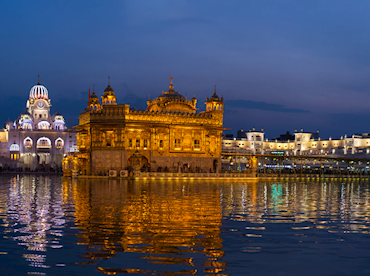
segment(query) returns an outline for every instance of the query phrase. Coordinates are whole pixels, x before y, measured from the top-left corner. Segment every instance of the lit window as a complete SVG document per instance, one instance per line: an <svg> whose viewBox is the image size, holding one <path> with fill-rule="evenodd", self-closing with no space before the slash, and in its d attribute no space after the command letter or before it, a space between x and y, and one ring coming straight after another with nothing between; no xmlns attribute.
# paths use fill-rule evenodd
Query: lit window
<svg viewBox="0 0 370 276"><path fill-rule="evenodd" d="M27 138L24 140L24 144L26 148L31 148L33 143L32 142L31 138Z"/></svg>
<svg viewBox="0 0 370 276"><path fill-rule="evenodd" d="M200 140L194 140L194 148L196 149L200 149Z"/></svg>
<svg viewBox="0 0 370 276"><path fill-rule="evenodd" d="M180 139L175 139L175 148L180 149L181 147L181 143Z"/></svg>
<svg viewBox="0 0 370 276"><path fill-rule="evenodd" d="M60 149L61 148L63 147L63 143L62 139L57 139L55 145L56 143L56 148Z"/></svg>
<svg viewBox="0 0 370 276"><path fill-rule="evenodd" d="M162 148L163 148L164 142L163 144L163 140L160 140L159 143L159 147Z"/></svg>
<svg viewBox="0 0 370 276"><path fill-rule="evenodd" d="M20 150L19 145L15 144L12 144L10 147L10 151L19 151Z"/></svg>

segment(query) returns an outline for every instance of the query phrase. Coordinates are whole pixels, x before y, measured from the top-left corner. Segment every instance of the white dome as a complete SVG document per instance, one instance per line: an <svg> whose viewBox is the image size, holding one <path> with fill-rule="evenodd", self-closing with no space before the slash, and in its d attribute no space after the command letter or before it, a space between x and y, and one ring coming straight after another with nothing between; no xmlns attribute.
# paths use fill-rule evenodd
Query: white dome
<svg viewBox="0 0 370 276"><path fill-rule="evenodd" d="M30 91L30 96L28 97L35 99L48 99L48 90L42 85L38 83L38 84L32 87Z"/></svg>

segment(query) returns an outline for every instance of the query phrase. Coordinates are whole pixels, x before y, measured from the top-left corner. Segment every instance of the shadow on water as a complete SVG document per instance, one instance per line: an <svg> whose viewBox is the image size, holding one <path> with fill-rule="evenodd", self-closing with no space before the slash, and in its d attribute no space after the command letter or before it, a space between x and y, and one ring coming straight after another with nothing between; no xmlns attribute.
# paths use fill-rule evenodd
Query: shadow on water
<svg viewBox="0 0 370 276"><path fill-rule="evenodd" d="M349 274L367 275L370 270L367 260L370 250L369 234L370 224L369 183L359 182L272 182L176 181L78 180L65 179L55 176L39 176L26 175L17 177L0 177L0 230L3 237L0 252L0 263L5 275L14 273L36 275L115 274L123 273L161 275L335 275Z"/></svg>

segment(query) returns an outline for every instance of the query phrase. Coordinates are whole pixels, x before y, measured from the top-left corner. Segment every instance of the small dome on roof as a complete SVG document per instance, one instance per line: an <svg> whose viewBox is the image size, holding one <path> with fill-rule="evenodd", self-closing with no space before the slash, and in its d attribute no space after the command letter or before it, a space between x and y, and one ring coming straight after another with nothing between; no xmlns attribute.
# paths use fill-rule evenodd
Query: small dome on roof
<svg viewBox="0 0 370 276"><path fill-rule="evenodd" d="M58 109L57 112L52 115L52 119L53 121L60 120L64 121L64 117L58 112Z"/></svg>
<svg viewBox="0 0 370 276"><path fill-rule="evenodd" d="M217 94L215 93L214 93L211 98L211 100L219 100L219 98Z"/></svg>
<svg viewBox="0 0 370 276"><path fill-rule="evenodd" d="M210 100L213 101L220 101L220 99L216 93L216 84L214 88L214 93L211 97Z"/></svg>
<svg viewBox="0 0 370 276"><path fill-rule="evenodd" d="M56 114L55 112L53 115L53 117L58 116L62 116L59 112L57 108Z"/></svg>
<svg viewBox="0 0 370 276"><path fill-rule="evenodd" d="M9 118L8 121L4 124L4 128L9 129L7 130L12 129L14 128L14 124Z"/></svg>
<svg viewBox="0 0 370 276"><path fill-rule="evenodd" d="M97 95L96 95L94 91L90 98L94 98L98 99Z"/></svg>
<svg viewBox="0 0 370 276"><path fill-rule="evenodd" d="M113 89L109 84L106 89L105 88L104 92L113 92L114 94L114 90Z"/></svg>
<svg viewBox="0 0 370 276"><path fill-rule="evenodd" d="M108 77L108 85L104 91L104 95L114 95L114 91L112 87L110 85L110 77Z"/></svg>

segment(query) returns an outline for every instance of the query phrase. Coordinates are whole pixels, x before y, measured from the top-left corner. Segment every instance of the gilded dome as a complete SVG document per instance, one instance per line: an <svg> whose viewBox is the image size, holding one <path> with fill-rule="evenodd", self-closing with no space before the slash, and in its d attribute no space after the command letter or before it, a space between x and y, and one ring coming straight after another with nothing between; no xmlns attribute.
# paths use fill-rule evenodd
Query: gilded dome
<svg viewBox="0 0 370 276"><path fill-rule="evenodd" d="M214 101L219 101L219 97L218 96L215 92L211 97L210 99Z"/></svg>
<svg viewBox="0 0 370 276"><path fill-rule="evenodd" d="M104 91L104 95L106 93L113 93L114 95L114 90L113 89L109 84Z"/></svg>
<svg viewBox="0 0 370 276"><path fill-rule="evenodd" d="M108 96L109 95L114 96L114 91L113 89L110 85L110 77L108 77L108 85L104 91L104 96Z"/></svg>
<svg viewBox="0 0 370 276"><path fill-rule="evenodd" d="M220 99L216 93L216 84L214 87L214 93L211 97L210 100L213 101L220 101Z"/></svg>
<svg viewBox="0 0 370 276"><path fill-rule="evenodd" d="M158 96L157 98L160 98L165 99L169 101L175 100L179 100L186 101L186 98L182 95L177 92L173 92L175 93L164 93Z"/></svg>
<svg viewBox="0 0 370 276"><path fill-rule="evenodd" d="M196 108L196 101L189 101L182 95L178 92L174 91L174 87L172 82L173 78L171 76L170 80L169 91L162 91L162 94L160 95L152 101L150 99L147 103L148 105L147 110L150 111L182 112L187 113L195 113L197 109Z"/></svg>
<svg viewBox="0 0 370 276"><path fill-rule="evenodd" d="M98 99L97 95L96 95L94 91L90 98L94 98Z"/></svg>

